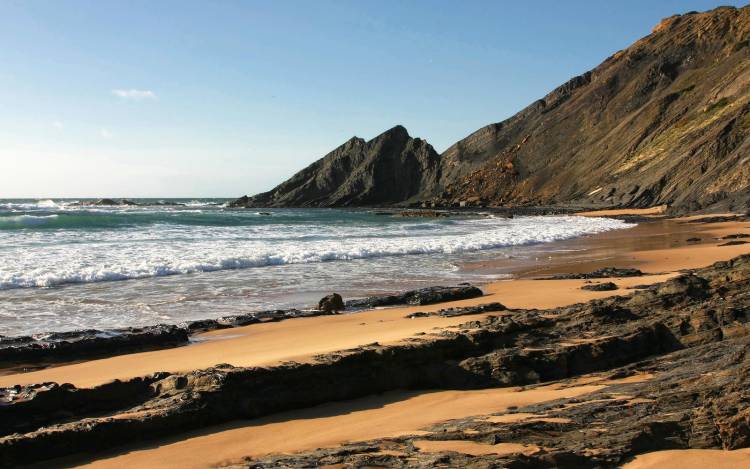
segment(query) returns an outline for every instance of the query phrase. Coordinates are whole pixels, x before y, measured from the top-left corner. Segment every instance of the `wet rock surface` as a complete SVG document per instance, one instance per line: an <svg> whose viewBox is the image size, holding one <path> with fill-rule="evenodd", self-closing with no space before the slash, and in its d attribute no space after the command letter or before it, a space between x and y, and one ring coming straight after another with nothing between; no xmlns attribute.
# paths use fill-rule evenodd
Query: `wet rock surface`
<svg viewBox="0 0 750 469"><path fill-rule="evenodd" d="M432 467L437 464L452 467L614 467L636 454L664 448L736 448L750 445L750 354L750 256L744 256L625 295L551 310L507 310L495 304L484 308L502 312L462 324L457 330L446 330L391 346L373 344L316 357L311 363L289 363L268 368L236 368L226 364L187 373L159 374L85 390L66 385L21 386L0 390L0 462L7 466L163 437L214 424L398 389L475 389L510 386L532 386L556 380L564 387L569 379L596 372L611 380L642 374L644 379L619 381L596 394L511 410L557 418L553 423L541 419L497 424L481 415L435 425L418 439L475 441L491 446L505 441L542 448L528 454L474 456L450 452L424 453L415 448L413 436L349 444L342 447L242 462L247 467L316 467L326 464L344 464L349 466ZM381 453L385 447L398 449L398 455Z"/></svg>
<svg viewBox="0 0 750 469"><path fill-rule="evenodd" d="M605 267L605 268L598 269L588 273L570 273L554 275L543 279L561 280L568 279L590 279L613 278L635 277L644 275L644 273L638 269L630 268Z"/></svg>
<svg viewBox="0 0 750 469"><path fill-rule="evenodd" d="M185 329L172 325L160 325L140 328L125 328L102 331L96 330L88 330L52 333L15 337L0 337L0 366L10 367L32 363L61 361L138 351L183 345L188 342L188 333Z"/></svg>
<svg viewBox="0 0 750 469"><path fill-rule="evenodd" d="M361 308L367 308L407 304L412 305L425 305L443 302L474 298L482 296L483 292L478 288L469 284L452 287L447 287L437 286L408 291L400 294L394 295L377 296L360 299L350 300L346 302L346 307Z"/></svg>
<svg viewBox="0 0 750 469"><path fill-rule="evenodd" d="M441 309L435 312L417 312L409 314L405 317L414 319L415 318L435 316L448 317L453 317L493 312L500 312L508 310L505 306L500 303L495 302L481 305L464 307L456 307Z"/></svg>
<svg viewBox="0 0 750 469"><path fill-rule="evenodd" d="M212 319L206 319L183 322L176 325L158 325L139 328L125 328L105 330L82 330L36 334L32 336L0 337L0 367L15 370L27 370L31 368L43 368L51 364L81 359L98 358L119 354L180 346L189 343L191 335L220 329L247 326L252 324L331 314L350 308L365 308L404 304L422 305L476 297L484 294L479 288L469 285L460 285L456 287L429 287L393 295L377 296L344 302L340 295L334 293L320 300L317 309L306 310L294 309L258 311L240 315L233 315Z"/></svg>
<svg viewBox="0 0 750 469"><path fill-rule="evenodd" d="M611 282L604 282L602 283L597 283L587 284L581 287L582 290L593 291L610 291L617 290L619 287L615 283Z"/></svg>

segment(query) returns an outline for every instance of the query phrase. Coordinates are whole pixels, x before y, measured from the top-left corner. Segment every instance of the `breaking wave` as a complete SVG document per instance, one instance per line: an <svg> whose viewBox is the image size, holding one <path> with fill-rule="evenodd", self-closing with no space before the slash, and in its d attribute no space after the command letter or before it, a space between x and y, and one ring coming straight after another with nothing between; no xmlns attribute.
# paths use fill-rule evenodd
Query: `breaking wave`
<svg viewBox="0 0 750 469"><path fill-rule="evenodd" d="M235 269L243 269L293 264L336 262L399 256L464 253L555 241L634 226L620 220L571 216L462 219L439 221L389 220L361 214L349 215L345 212L330 211L330 220L317 213L304 224L304 218L287 225L275 220L273 224L257 222L252 226L231 220L233 215L216 211L208 218L200 214L179 214L180 222L170 226L143 226L131 223L131 228L118 230L107 229L82 233L73 229L62 229L51 236L43 230L34 231L32 236L24 236L23 243L34 242L35 256L22 255L25 249L19 237L17 251L0 249L0 289L50 287L68 284L113 281ZM79 227L88 218L89 227L117 227L117 214L101 218L79 214L71 221L62 214L3 216L0 225L18 224L27 227L53 226L57 228ZM5 244L23 233L7 233ZM163 218L170 214L157 214Z"/></svg>

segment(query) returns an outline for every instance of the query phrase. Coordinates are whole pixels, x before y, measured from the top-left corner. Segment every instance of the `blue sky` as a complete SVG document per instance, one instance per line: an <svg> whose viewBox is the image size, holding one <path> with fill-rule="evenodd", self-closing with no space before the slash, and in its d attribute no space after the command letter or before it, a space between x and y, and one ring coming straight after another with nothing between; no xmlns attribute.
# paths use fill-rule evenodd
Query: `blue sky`
<svg viewBox="0 0 750 469"><path fill-rule="evenodd" d="M0 197L225 197L265 191L354 135L371 138L396 124L405 125L411 135L427 139L439 152L481 126L506 118L568 79L587 70L644 35L663 17L692 10L704 10L732 2L692 0L566 1L260 1L123 1L0 0Z"/></svg>

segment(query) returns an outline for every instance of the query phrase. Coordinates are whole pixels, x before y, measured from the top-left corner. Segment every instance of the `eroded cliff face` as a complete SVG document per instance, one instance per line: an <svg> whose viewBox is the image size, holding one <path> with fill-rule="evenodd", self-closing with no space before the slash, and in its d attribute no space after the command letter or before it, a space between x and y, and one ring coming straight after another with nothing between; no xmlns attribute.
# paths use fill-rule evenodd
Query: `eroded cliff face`
<svg viewBox="0 0 750 469"><path fill-rule="evenodd" d="M590 72L574 78L505 121L485 126L451 146L439 157L426 141L409 137L405 129L399 125L368 142L355 137L266 194L238 200L236 206L332 206L434 204L439 206L472 205L495 206L541 205L612 206L636 207L669 204L680 210L746 208L750 192L750 145L747 138L750 124L750 8L724 7L704 13L690 13L667 18L654 28L653 33L612 56Z"/></svg>
<svg viewBox="0 0 750 469"><path fill-rule="evenodd" d="M506 121L484 127L449 148L442 156L442 204L472 197L489 204L539 204L572 203L642 207L668 203L688 210L708 207L719 202L745 207L750 181L750 144L747 137L750 126L750 7L740 9L722 8L705 13L674 16L663 20L650 35L608 58L592 71L576 77Z"/></svg>

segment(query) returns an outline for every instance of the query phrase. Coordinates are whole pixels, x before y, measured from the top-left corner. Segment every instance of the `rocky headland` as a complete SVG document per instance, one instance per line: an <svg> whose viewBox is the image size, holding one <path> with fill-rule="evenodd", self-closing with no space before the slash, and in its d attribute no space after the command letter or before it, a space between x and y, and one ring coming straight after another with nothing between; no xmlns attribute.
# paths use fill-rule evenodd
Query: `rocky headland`
<svg viewBox="0 0 750 469"><path fill-rule="evenodd" d="M692 12L666 18L647 36L607 58L596 68L572 79L503 122L489 124L449 147L440 156L426 141L412 137L399 125L368 141L355 137L270 191L250 197L244 196L231 204L235 207L312 207L405 205L431 207L511 207L544 205L562 207L650 207L663 204L680 213L698 210L746 210L750 193L750 163L747 159L750 143L750 7L723 7L703 13Z"/></svg>

